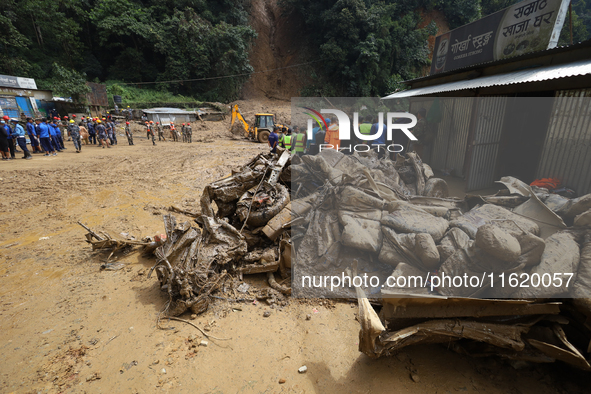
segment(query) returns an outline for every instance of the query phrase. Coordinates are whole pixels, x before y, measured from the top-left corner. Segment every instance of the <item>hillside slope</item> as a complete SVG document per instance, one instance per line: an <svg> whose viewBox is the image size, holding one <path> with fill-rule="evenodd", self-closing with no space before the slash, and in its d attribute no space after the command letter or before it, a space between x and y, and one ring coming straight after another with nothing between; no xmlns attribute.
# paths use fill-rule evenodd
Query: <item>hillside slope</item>
<svg viewBox="0 0 591 394"><path fill-rule="evenodd" d="M258 36L251 50L250 57L250 63L254 68L255 72L244 86L242 92L242 97L246 99L267 98L286 100L300 95L301 88L307 83L306 70L309 66L291 67L295 65L307 62L306 55L305 41L300 34L304 24L298 15L283 15L277 0L252 0L250 25L256 30ZM263 71L275 69L279 70L265 72Z"/></svg>

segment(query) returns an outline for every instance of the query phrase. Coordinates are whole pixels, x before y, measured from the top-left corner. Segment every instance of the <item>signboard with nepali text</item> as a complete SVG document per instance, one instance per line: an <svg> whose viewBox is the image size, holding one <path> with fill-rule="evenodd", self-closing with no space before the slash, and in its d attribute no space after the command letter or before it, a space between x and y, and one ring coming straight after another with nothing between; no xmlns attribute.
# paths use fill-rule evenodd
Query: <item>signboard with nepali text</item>
<svg viewBox="0 0 591 394"><path fill-rule="evenodd" d="M527 53L549 49L556 46L567 13L569 0L524 0L512 6L481 19L453 30L436 38L430 75L465 67L475 64L503 59Z"/></svg>
<svg viewBox="0 0 591 394"><path fill-rule="evenodd" d="M2 75L0 75L0 86L3 87L22 89L32 89L36 91L37 87L34 79Z"/></svg>

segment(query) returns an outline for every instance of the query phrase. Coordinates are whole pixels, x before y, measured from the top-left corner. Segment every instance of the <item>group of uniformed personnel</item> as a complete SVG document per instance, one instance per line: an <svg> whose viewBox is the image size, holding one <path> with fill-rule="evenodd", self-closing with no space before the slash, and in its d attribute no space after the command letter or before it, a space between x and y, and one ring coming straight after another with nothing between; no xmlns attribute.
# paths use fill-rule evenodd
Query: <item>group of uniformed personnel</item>
<svg viewBox="0 0 591 394"><path fill-rule="evenodd" d="M300 132L299 126L294 126L293 129L288 127L282 126L284 127L275 126L269 138L269 144L272 149L271 152L276 154L276 147L278 146L300 156L304 154L306 145L306 135L304 132Z"/></svg>
<svg viewBox="0 0 591 394"><path fill-rule="evenodd" d="M56 156L60 152L67 149L63 142L67 132L68 140L72 140L77 154L81 152L83 140L87 145L97 144L97 133L98 135L98 143L103 147L117 144L116 126L109 115L101 119L82 116L78 120L76 114L60 117L55 110L51 110L51 116L35 119L23 116L25 123L15 118L11 119L7 116L2 117L0 128L0 150L3 160L11 160L15 158L15 153L19 152L16 147L17 143L24 154L23 159L32 159L31 153L42 153L46 156ZM27 145L26 135L30 138L30 151ZM9 127L9 123L13 123L13 128Z"/></svg>
<svg viewBox="0 0 591 394"><path fill-rule="evenodd" d="M192 143L192 128L190 123L183 123L179 131L174 124L174 122L170 122L169 131L170 129L170 137L174 142L178 142L181 138L183 142ZM166 141L164 134L164 127L158 122L149 121L145 121L145 125L148 139L152 139L153 145L155 145L155 138L156 132L158 135L158 141Z"/></svg>

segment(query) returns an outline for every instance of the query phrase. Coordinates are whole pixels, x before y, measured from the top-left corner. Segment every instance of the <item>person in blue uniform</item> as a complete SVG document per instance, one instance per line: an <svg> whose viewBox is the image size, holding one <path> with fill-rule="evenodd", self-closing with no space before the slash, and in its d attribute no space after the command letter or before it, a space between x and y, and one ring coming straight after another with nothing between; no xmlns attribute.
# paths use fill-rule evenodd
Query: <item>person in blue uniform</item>
<svg viewBox="0 0 591 394"><path fill-rule="evenodd" d="M53 156L57 155L57 154L51 140L51 127L47 118L43 118L41 123L38 126L39 133L38 134L40 139L40 143L43 149L46 153L45 156L53 155Z"/></svg>
<svg viewBox="0 0 591 394"><path fill-rule="evenodd" d="M14 126L13 135L20 148L22 149L24 154L23 159L32 159L32 156L27 147L24 128L18 123L18 119L12 118L11 122Z"/></svg>
<svg viewBox="0 0 591 394"><path fill-rule="evenodd" d="M0 152L2 156L2 160L11 160L11 158L9 154L8 139L8 135L4 127L5 122L4 120L0 120Z"/></svg>
<svg viewBox="0 0 591 394"><path fill-rule="evenodd" d="M92 119L89 119L88 124L87 122L87 127L89 135L89 139L90 143L95 144L97 144L96 129L96 125Z"/></svg>
<svg viewBox="0 0 591 394"><path fill-rule="evenodd" d="M55 118L52 122L48 122L49 129L51 141L53 147L52 151L62 152L61 148L57 139L57 131L56 131L58 128L56 123L55 122Z"/></svg>
<svg viewBox="0 0 591 394"><path fill-rule="evenodd" d="M276 153L276 149L278 144L279 138L277 132L279 128L276 125L268 137L268 141L270 148L271 146L271 153Z"/></svg>
<svg viewBox="0 0 591 394"><path fill-rule="evenodd" d="M31 153L42 153L42 151L39 144L38 136L36 130L36 126L32 118L28 117L27 119L26 128L27 133L29 136L30 141L33 152Z"/></svg>

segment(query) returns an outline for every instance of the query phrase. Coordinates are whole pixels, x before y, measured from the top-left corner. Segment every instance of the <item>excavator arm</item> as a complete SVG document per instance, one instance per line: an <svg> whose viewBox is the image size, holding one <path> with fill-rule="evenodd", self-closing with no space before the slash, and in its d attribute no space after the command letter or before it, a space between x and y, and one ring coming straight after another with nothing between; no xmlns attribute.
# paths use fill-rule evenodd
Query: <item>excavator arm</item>
<svg viewBox="0 0 591 394"><path fill-rule="evenodd" d="M245 134L247 134L249 129L249 126L241 114L238 107L238 103L232 107L231 120L231 125L230 130L232 130L235 122L238 121L242 122L245 132Z"/></svg>

